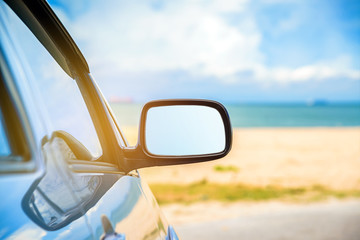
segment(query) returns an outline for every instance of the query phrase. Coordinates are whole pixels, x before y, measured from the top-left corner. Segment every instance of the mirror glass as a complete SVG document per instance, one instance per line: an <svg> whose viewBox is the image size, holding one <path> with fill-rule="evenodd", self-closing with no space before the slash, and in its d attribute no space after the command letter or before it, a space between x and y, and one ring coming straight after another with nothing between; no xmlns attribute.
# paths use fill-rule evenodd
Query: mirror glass
<svg viewBox="0 0 360 240"><path fill-rule="evenodd" d="M173 105L169 106L165 106L153 107L148 110L145 128L145 141L147 149L151 154L158 155L176 156L187 155L196 155L217 153L224 150L226 141L224 124L220 114L216 109L207 106L187 105Z"/></svg>

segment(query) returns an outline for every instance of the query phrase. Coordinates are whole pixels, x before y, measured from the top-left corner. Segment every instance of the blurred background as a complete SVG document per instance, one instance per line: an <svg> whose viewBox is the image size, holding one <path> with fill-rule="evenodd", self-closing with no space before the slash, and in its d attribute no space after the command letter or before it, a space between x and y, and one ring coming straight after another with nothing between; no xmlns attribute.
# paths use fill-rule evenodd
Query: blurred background
<svg viewBox="0 0 360 240"><path fill-rule="evenodd" d="M143 104L150 100L168 98L201 98L219 101L228 108L233 128L234 140L232 151L226 158L212 162L192 165L144 169L140 172L149 184L169 221L173 223L183 239L216 239L220 237L234 239L359 239L360 233L360 1L300 1L296 0L164 1L160 0L138 1L84 1L48 0L79 46L90 66L90 71L111 105L130 143L136 145L140 112Z"/></svg>

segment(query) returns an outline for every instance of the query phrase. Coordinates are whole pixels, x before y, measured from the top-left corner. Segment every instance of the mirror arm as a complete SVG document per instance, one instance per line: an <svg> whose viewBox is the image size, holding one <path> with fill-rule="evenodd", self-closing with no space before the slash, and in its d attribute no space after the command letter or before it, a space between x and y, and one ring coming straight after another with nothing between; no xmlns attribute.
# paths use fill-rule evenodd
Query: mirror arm
<svg viewBox="0 0 360 240"><path fill-rule="evenodd" d="M142 149L141 150L141 146L137 145L138 146L130 148L125 148L123 152L124 153L125 171L127 173L133 170L142 168L146 167L157 166L156 163L157 161L152 159L144 153Z"/></svg>

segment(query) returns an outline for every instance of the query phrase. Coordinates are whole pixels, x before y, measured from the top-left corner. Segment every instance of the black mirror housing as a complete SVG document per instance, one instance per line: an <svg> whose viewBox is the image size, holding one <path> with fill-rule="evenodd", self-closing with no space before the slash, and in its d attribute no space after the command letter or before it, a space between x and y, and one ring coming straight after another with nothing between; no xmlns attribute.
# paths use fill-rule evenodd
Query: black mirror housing
<svg viewBox="0 0 360 240"><path fill-rule="evenodd" d="M134 147L124 149L126 167L126 171L147 167L184 164L203 162L218 159L224 157L230 152L232 143L232 130L229 116L225 107L221 104L215 101L192 99L170 99L168 100L158 100L149 102L143 107L141 115L138 144ZM178 139L172 136L178 132L182 136L186 135L187 139ZM222 125L216 132L212 124L207 124L213 120L216 122L217 126ZM150 113L155 110L161 110L153 114L150 118ZM201 116L201 110L205 113L212 112L211 114L205 114ZM194 123L193 128L188 126ZM158 139L165 137L164 141ZM152 127L159 122L158 126ZM177 113L182 111L184 113ZM218 118L216 121L213 119Z"/></svg>

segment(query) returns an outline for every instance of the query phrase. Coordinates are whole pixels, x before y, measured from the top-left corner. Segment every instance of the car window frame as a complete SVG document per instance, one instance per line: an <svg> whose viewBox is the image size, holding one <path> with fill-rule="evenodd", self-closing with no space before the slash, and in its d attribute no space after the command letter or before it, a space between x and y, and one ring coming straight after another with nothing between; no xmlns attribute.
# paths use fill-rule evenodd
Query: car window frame
<svg viewBox="0 0 360 240"><path fill-rule="evenodd" d="M127 166L124 154L124 150L128 145L125 137L121 131L106 101L96 83L92 77L86 61L82 54L66 29L46 1L42 0L38 0L29 2L18 0L20 1L5 1L10 8L40 42L43 47L47 50L58 63L63 70L76 82L91 118L102 149L102 156L89 162L100 162L109 163L115 165L120 173L126 173ZM68 60L66 69L54 58L53 51L49 51L54 48ZM69 75L67 66L71 70ZM34 8L40 10L34 12ZM43 38L48 38L45 42ZM99 172L102 172L100 167Z"/></svg>

